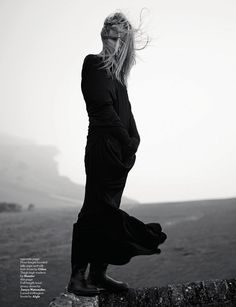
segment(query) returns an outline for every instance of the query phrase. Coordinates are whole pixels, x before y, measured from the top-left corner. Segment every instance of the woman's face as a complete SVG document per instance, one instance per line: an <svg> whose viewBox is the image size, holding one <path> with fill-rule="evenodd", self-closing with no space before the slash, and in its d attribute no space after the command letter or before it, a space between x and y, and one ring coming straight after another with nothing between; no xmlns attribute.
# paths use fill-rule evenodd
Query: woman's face
<svg viewBox="0 0 236 307"><path fill-rule="evenodd" d="M119 48L120 44L120 33L114 28L115 29L110 29L106 38L106 42L108 47L110 47L112 52L117 52Z"/></svg>

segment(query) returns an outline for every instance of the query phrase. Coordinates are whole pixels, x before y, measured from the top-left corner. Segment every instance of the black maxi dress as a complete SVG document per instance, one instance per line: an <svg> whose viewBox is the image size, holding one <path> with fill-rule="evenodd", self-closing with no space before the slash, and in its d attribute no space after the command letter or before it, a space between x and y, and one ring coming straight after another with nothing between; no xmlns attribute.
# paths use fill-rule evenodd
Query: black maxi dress
<svg viewBox="0 0 236 307"><path fill-rule="evenodd" d="M80 266L84 263L99 262L117 265L127 264L133 256L160 254L159 244L165 242L166 236L159 223L144 223L119 208L128 173L135 164L136 154L129 154L128 148L131 138L136 138L138 145L140 139L129 100L126 86L108 76L105 69L101 69L101 58L97 55L90 54L85 57L82 70L82 78L81 87L84 98L89 119L89 125L84 159L86 175L85 196L83 205L78 215L78 220L73 226L72 251L71 255L72 269L74 265Z"/></svg>

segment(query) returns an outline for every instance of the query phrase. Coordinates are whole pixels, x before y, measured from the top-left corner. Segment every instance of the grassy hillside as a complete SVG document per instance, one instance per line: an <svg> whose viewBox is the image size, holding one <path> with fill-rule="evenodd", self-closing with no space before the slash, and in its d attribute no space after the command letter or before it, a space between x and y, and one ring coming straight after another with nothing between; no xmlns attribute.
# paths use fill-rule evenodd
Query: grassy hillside
<svg viewBox="0 0 236 307"><path fill-rule="evenodd" d="M84 199L84 186L73 182L67 177L59 174L57 163L55 159L60 152L55 146L47 145L39 145L30 140L24 139L19 137L0 134L0 202L15 202L27 207L31 203L40 208L44 207L55 208L67 206L72 206L81 207ZM127 208L138 202L125 198L124 197L123 202Z"/></svg>
<svg viewBox="0 0 236 307"><path fill-rule="evenodd" d="M161 255L134 257L130 263L124 266L110 266L108 272L113 277L129 282L131 287L161 286L170 283L184 282L214 278L230 278L236 276L236 230L235 226L236 218L236 199L222 200L161 204L146 204L140 205L127 211L145 222L152 221L159 221L163 226L164 230L168 235L168 239L162 248ZM1 213L0 218L0 268L1 272L0 285L2 301L0 303L0 307L38 307L47 306L47 302L60 293L68 282L70 271L70 256L72 223L76 221L78 210L74 207L64 209L43 209L30 212L26 211L19 213ZM47 273L43 281L46 293L40 300L19 300L19 261L20 257L38 257L48 261Z"/></svg>

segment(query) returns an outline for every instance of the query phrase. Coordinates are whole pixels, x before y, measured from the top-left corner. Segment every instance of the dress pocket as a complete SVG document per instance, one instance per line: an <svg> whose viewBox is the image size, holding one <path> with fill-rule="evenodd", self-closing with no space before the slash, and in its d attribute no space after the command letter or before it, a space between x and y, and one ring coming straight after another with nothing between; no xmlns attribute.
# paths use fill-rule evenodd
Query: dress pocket
<svg viewBox="0 0 236 307"><path fill-rule="evenodd" d="M126 158L124 156L123 149L118 140L112 136L108 136L106 139L106 145L108 149L109 155L114 164L112 165L116 165L116 167L123 169L125 169L126 172L130 170L133 166L135 162L136 158L135 154L130 157Z"/></svg>
<svg viewBox="0 0 236 307"><path fill-rule="evenodd" d="M113 137L109 136L107 139L107 143L110 150L115 157L120 161L122 161L122 149L118 140Z"/></svg>

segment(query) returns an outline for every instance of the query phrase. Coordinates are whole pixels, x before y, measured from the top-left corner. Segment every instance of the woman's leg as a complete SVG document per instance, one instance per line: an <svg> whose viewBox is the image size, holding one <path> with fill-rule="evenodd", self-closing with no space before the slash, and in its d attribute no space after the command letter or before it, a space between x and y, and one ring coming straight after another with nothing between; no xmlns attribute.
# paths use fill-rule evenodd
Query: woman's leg
<svg viewBox="0 0 236 307"><path fill-rule="evenodd" d="M92 296L97 295L100 293L98 289L87 284L86 278L85 277L86 271L88 264L88 262L83 255L82 250L81 252L78 245L78 241L77 225L76 222L73 226L72 244L71 259L71 275L70 280L68 286L68 292L75 293L73 294L84 296Z"/></svg>
<svg viewBox="0 0 236 307"><path fill-rule="evenodd" d="M94 263L90 263L90 266L89 273L87 281L89 285L94 286L101 290L101 291L105 289L106 290L110 292L116 292L127 291L129 288L128 284L124 282L116 280L107 275L106 276L107 267L108 269L108 265L107 263L97 262L92 262Z"/></svg>

